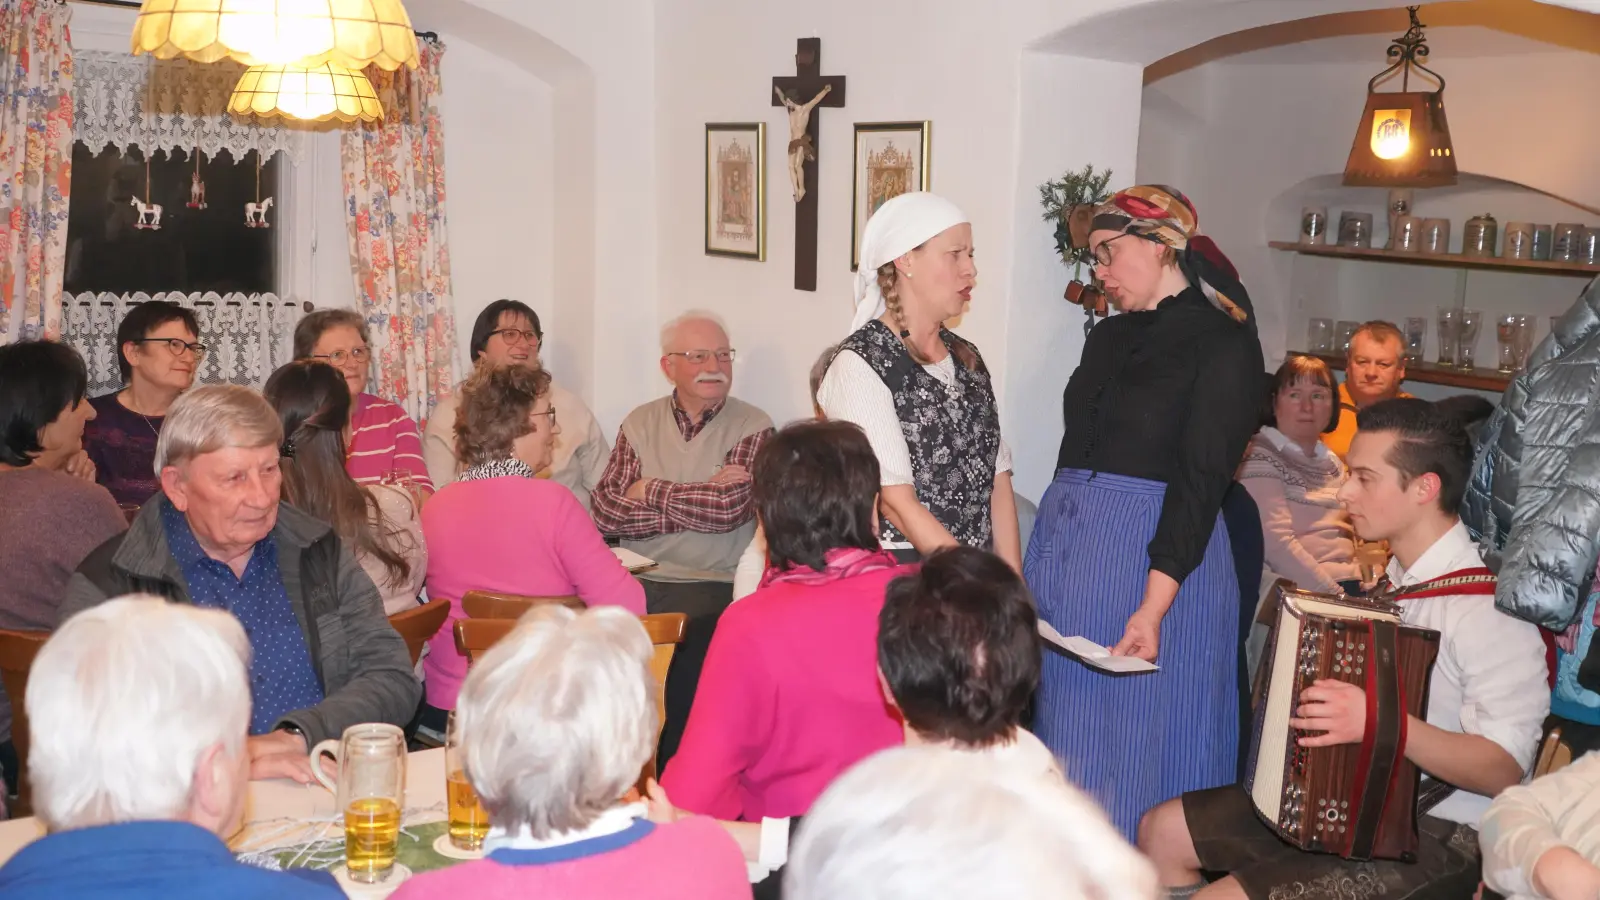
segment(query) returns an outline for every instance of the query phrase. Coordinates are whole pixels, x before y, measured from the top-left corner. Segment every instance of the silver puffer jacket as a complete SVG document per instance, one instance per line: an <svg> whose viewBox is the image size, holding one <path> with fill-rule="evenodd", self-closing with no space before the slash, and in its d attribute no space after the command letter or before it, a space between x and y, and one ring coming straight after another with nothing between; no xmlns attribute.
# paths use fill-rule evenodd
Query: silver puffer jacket
<svg viewBox="0 0 1600 900"><path fill-rule="evenodd" d="M1499 407L1481 431L1473 473L1462 508L1462 517L1484 549L1487 563L1499 573L1495 605L1504 612L1560 632L1570 625L1589 589L1600 552L1600 277L1587 285L1575 306L1557 321L1553 333L1535 348L1526 370L1510 383Z"/></svg>

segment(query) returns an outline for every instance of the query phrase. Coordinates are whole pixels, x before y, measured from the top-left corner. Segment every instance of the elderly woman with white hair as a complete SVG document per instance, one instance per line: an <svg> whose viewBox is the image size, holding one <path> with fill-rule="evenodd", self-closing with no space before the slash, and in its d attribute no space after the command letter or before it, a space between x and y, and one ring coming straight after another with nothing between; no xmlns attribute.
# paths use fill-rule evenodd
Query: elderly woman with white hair
<svg viewBox="0 0 1600 900"><path fill-rule="evenodd" d="M252 778L289 777L308 783L312 777L306 750L323 739L339 737L348 725L367 722L409 723L421 694L404 642L386 620L377 588L330 525L280 501L282 428L278 415L261 395L242 386L205 386L186 393L169 410L154 457L163 487L123 533L93 550L72 576L62 608L63 618L125 593L155 593L175 602L228 610L245 626L254 656L249 748Z"/></svg>
<svg viewBox="0 0 1600 900"><path fill-rule="evenodd" d="M250 764L245 732L250 719L249 644L239 621L224 612L180 606L150 595L116 599L72 617L49 639L32 664L25 702L31 725L30 772L37 815L50 833L19 851L0 870L0 895L12 900L56 900L69 897L174 898L249 900L288 897L335 900L344 896L329 873L307 870L269 871L237 862L223 841L241 824Z"/></svg>
<svg viewBox="0 0 1600 900"><path fill-rule="evenodd" d="M466 774L491 819L485 859L413 877L393 895L396 900L465 897L559 896L567 900L626 897L635 900L728 900L752 896L739 848L714 820L697 817L659 826L644 818L645 805L621 802L651 755L657 726L656 685L648 669L653 647L638 619L622 609L602 607L578 613L560 606L543 606L526 613L512 632L476 661L460 692L456 710Z"/></svg>
<svg viewBox="0 0 1600 900"><path fill-rule="evenodd" d="M942 196L914 191L885 202L866 225L855 291L856 310L851 333L842 343L817 392L817 403L827 418L854 422L866 432L881 467L882 545L905 563L957 543L993 551L1020 572L1023 564L1009 452L1001 436L997 404L989 372L975 346L947 329L945 323L964 314L977 280L972 229L967 216Z"/></svg>
<svg viewBox="0 0 1600 900"><path fill-rule="evenodd" d="M846 772L825 792L801 826L785 872L785 900L1154 900L1158 882L1151 865L1116 832L1092 800L1057 777L1028 772L995 759L943 747L909 747L881 752Z"/></svg>

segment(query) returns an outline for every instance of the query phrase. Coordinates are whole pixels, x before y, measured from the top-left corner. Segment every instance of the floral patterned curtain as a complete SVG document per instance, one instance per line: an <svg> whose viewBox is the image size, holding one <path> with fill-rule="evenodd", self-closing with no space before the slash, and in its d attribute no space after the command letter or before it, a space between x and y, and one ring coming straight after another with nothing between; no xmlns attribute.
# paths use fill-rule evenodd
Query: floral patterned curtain
<svg viewBox="0 0 1600 900"><path fill-rule="evenodd" d="M70 11L61 0L0 0L0 342L36 337L60 327L73 139L73 71L69 32Z"/></svg>
<svg viewBox="0 0 1600 900"><path fill-rule="evenodd" d="M429 415L438 398L448 393L453 383L455 332L449 260L446 236L443 136L439 112L441 43L423 41L419 68L385 72L371 67L367 70L385 110L381 123L362 123L343 130L341 156L352 265L359 310L364 314L374 341L374 393L401 404L420 424Z"/></svg>

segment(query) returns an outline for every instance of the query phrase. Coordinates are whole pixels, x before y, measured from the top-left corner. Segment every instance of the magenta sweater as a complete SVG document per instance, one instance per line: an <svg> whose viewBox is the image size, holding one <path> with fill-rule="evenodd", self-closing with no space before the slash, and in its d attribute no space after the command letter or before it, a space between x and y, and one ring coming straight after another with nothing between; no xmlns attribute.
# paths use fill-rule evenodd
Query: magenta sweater
<svg viewBox="0 0 1600 900"><path fill-rule="evenodd" d="M570 900L748 900L752 895L743 858L732 838L715 822L699 816L660 826L641 819L623 832L543 849L499 849L481 859L414 876L391 895L393 900L531 900L538 898Z"/></svg>
<svg viewBox="0 0 1600 900"><path fill-rule="evenodd" d="M553 481L513 476L451 483L434 495L422 508L422 525L428 553L427 586L429 598L448 598L453 602L447 621L429 643L430 649L423 663L428 705L453 710L468 663L455 647L453 623L463 617L458 599L473 588L536 596L579 596L589 605L616 604L642 616L645 612L644 591L605 544L591 519L569 489Z"/></svg>
<svg viewBox="0 0 1600 900"><path fill-rule="evenodd" d="M668 764L661 782L677 808L723 820L761 821L762 817L802 816L835 776L872 753L903 742L903 727L882 696L877 675L878 618L888 582L909 570L901 565L815 586L779 583L758 590L729 607L719 621L711 643L680 749Z"/></svg>

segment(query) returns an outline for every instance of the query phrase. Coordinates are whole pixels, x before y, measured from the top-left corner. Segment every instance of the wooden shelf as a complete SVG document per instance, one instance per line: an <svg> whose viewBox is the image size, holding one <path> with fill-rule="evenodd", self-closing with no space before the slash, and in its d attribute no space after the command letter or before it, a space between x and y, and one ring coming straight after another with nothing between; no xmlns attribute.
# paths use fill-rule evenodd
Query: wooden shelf
<svg viewBox="0 0 1600 900"><path fill-rule="evenodd" d="M1406 380L1490 392L1503 392L1514 375L1502 373L1494 369L1477 368L1469 370L1443 366L1429 362L1411 362L1406 365ZM1323 361L1335 370L1344 370L1346 365L1345 356L1303 351L1289 351L1293 353L1315 357Z"/></svg>
<svg viewBox="0 0 1600 900"><path fill-rule="evenodd" d="M1538 274L1591 277L1600 273L1600 265L1587 265L1576 263L1526 260L1510 260L1498 257L1473 257L1460 254L1438 254L1399 251L1377 248L1354 248L1335 245L1307 245L1286 241L1270 241L1269 246L1274 249L1299 253L1305 255L1457 268L1495 270Z"/></svg>

